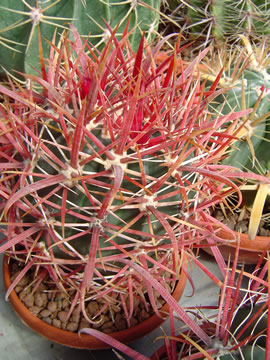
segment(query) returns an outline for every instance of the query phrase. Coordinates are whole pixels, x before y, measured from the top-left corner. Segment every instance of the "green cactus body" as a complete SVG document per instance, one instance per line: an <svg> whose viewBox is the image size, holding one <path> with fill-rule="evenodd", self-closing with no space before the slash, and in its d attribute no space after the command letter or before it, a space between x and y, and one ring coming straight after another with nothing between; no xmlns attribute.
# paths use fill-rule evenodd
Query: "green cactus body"
<svg viewBox="0 0 270 360"><path fill-rule="evenodd" d="M70 185L66 202L66 210L65 223L73 225L62 229L61 211L57 207L61 208L63 201L62 189L50 197L50 201L56 205L48 216L55 223L54 228L55 234L61 238L68 239L75 235L74 240L69 241L69 245L78 251L81 255L86 256L89 252L91 242L88 230L96 226L102 228L101 235L99 239L100 258L122 253L114 247L111 251L108 240L112 235L135 218L143 211L144 207L140 202L136 203L136 197L139 201L144 198L151 200L140 185L141 181L141 175L139 163L134 152L129 151L126 158L134 156L134 161L128 163L127 168L134 173L132 181L124 179L121 185L120 195L115 198L112 204L113 209L119 207L119 209L108 212L102 220L98 218L98 211L104 202L113 183L113 175L109 175L104 166L106 159L104 155L84 165L82 172L84 175L93 173L96 183L86 184L88 193L93 195L92 204L82 188ZM147 240L144 234L151 234L151 230L158 238L159 245L169 243L170 239L161 223L151 214L145 214L128 229L130 233L120 234L114 238L114 242L119 245L129 244L128 251L143 245ZM167 194L167 199L159 202L160 210L166 214L172 216L177 216L182 199L181 194L171 195L172 188L173 178L169 178L167 184L162 186L159 190L159 196ZM167 173L166 160L163 152L159 152L155 161L151 156L144 157L144 169L146 178L158 179ZM64 164L66 159L70 159L70 153L59 150L58 145L60 144L64 147L68 147L65 137L57 131L50 130L50 134L45 134L46 130L42 134L42 139L52 138L57 139L56 144L48 147ZM36 164L35 173L44 173L55 176L56 163L50 164L45 158L40 157ZM83 150L84 156L94 156L95 151L98 151L94 143L86 136L87 143ZM102 131L93 131L105 147L109 144L108 139L102 136ZM54 247L54 255L63 258L68 256L58 247ZM51 188L47 188L39 192L39 196L46 197L50 194ZM50 124L52 128L57 127L57 122L52 121ZM133 199L129 205L125 205L126 198ZM84 216L89 218L87 224L81 220ZM85 235L76 237L76 235L87 231ZM33 202L32 193L28 199ZM139 231L141 235L131 233ZM130 241L127 241L127 236L130 236ZM42 240L46 243L45 236ZM169 200L170 204L166 205Z"/></svg>
<svg viewBox="0 0 270 360"><path fill-rule="evenodd" d="M130 28L137 26L136 30L131 34L130 39L131 46L135 51L138 46L142 32L146 33L150 41L158 28L160 0L150 0L145 2L145 6L139 2L132 0L119 5L119 1L115 0L108 1L94 0L85 0L87 1L73 0L42 1L30 0L27 1L28 6L21 0L9 0L11 1L0 0L0 34L2 38L0 42L0 73L4 74L6 70L14 75L13 70L29 73L34 73L33 68L40 69L39 52L38 27L41 33L44 58L48 58L49 54L50 46L46 39L50 41L53 37L55 31L62 32L63 27L67 28L70 22L74 25L82 36L86 36L90 35L91 43L98 44L105 40L109 35L105 25L104 20L113 28L120 23L117 34L121 34L128 20L130 21Z"/></svg>
<svg viewBox="0 0 270 360"><path fill-rule="evenodd" d="M240 34L245 34L257 36L269 34L270 32L270 25L269 21L270 17L270 4L269 0L238 1L220 0L209 1L205 0L192 0L188 1L187 14L188 21L191 32L195 37L202 36L213 37L220 40L227 38L236 38Z"/></svg>
<svg viewBox="0 0 270 360"><path fill-rule="evenodd" d="M254 118L248 121L246 125L251 130L247 134L250 138L257 159L261 167L266 170L268 168L269 156L270 122L269 124L270 114L270 82L267 73L263 74L256 71L246 69L243 74L243 82L245 98L245 108L253 108L258 100L263 87L264 89L264 94L256 110ZM245 137L234 144L236 151L231 151L224 161L224 163L245 169L249 169L256 170L257 165L253 158L249 143L245 139ZM242 84L239 80L239 84L234 86L223 95L216 99L218 103L226 102L222 110L223 114L227 114L233 109L242 110ZM265 117L262 121L256 124L256 120L263 117ZM218 106L219 110L221 107L219 104Z"/></svg>

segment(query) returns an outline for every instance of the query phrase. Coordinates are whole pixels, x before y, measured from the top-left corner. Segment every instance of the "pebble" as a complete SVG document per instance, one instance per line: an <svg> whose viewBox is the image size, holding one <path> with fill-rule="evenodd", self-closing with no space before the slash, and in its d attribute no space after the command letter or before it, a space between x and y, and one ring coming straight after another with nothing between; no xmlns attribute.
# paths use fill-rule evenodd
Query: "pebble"
<svg viewBox="0 0 270 360"><path fill-rule="evenodd" d="M51 315L51 311L47 310L49 309L45 309L41 311L40 314L41 317L46 318L50 316Z"/></svg>
<svg viewBox="0 0 270 360"><path fill-rule="evenodd" d="M107 321L106 323L105 321L101 327L101 330L107 329L112 327L113 323L112 321Z"/></svg>
<svg viewBox="0 0 270 360"><path fill-rule="evenodd" d="M68 312L66 311L62 311L58 312L58 317L60 321L65 322L67 318Z"/></svg>
<svg viewBox="0 0 270 360"><path fill-rule="evenodd" d="M18 293L20 293L24 288L24 287L17 285L15 288L15 292Z"/></svg>
<svg viewBox="0 0 270 360"><path fill-rule="evenodd" d="M66 330L66 327L68 323L67 321L61 323L61 328L64 330Z"/></svg>
<svg viewBox="0 0 270 360"><path fill-rule="evenodd" d="M19 296L21 300L28 308L33 306L34 304L34 295L31 293L27 293L23 291L21 291Z"/></svg>
<svg viewBox="0 0 270 360"><path fill-rule="evenodd" d="M235 224L234 230L238 232L239 231L243 233L246 233L248 230L248 222L247 220L243 220L238 222Z"/></svg>
<svg viewBox="0 0 270 360"><path fill-rule="evenodd" d="M34 296L34 301L36 306L40 307L44 306L43 305L44 300L42 294L40 293L36 293Z"/></svg>
<svg viewBox="0 0 270 360"><path fill-rule="evenodd" d="M87 306L87 309L89 314L91 318L95 316L97 313L99 309L99 307L98 303L94 301L90 301Z"/></svg>
<svg viewBox="0 0 270 360"><path fill-rule="evenodd" d="M52 323L52 321L51 317L43 317L42 320L47 323L51 325Z"/></svg>
<svg viewBox="0 0 270 360"><path fill-rule="evenodd" d="M62 308L67 308L69 306L69 302L68 299L64 298L62 301Z"/></svg>
<svg viewBox="0 0 270 360"><path fill-rule="evenodd" d="M118 331L119 329L119 331L125 329L127 324L126 321L120 313L117 313L115 316L115 325Z"/></svg>
<svg viewBox="0 0 270 360"><path fill-rule="evenodd" d="M42 307L40 307L33 305L35 306L29 307L29 309L33 314L33 315L37 316L40 312L42 309Z"/></svg>
<svg viewBox="0 0 270 360"><path fill-rule="evenodd" d="M49 311L53 312L57 311L57 303L53 301L49 301L51 302L48 302L47 307Z"/></svg>
<svg viewBox="0 0 270 360"><path fill-rule="evenodd" d="M77 331L79 324L75 322L69 322L66 327L66 330L74 332Z"/></svg>
<svg viewBox="0 0 270 360"><path fill-rule="evenodd" d="M90 325L88 321L86 319L82 318L79 324L79 330L83 329L84 328L89 328L89 324Z"/></svg>
<svg viewBox="0 0 270 360"><path fill-rule="evenodd" d="M58 328L61 328L61 321L58 319L54 318L52 321L52 325Z"/></svg>

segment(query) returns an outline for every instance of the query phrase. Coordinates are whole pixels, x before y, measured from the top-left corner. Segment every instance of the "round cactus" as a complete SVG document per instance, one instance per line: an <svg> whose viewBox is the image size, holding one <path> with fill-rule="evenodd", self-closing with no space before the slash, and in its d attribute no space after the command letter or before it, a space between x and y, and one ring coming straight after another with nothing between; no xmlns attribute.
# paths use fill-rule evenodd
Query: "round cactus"
<svg viewBox="0 0 270 360"><path fill-rule="evenodd" d="M167 6L165 7L167 15L175 22L180 22L184 30L191 34L192 38L199 38L207 43L213 39L220 40L239 40L238 35L247 35L257 37L262 35L266 35L270 33L270 4L269 0L244 0L240 1L234 0L189 0L185 1L177 0L169 0Z"/></svg>
<svg viewBox="0 0 270 360"><path fill-rule="evenodd" d="M231 151L223 162L244 169L251 169L256 170L259 161L260 167L259 172L266 172L268 167L269 158L267 148L269 147L270 113L270 70L267 49L262 48L258 49L255 45L252 47L248 39L242 35L242 39L245 46L245 55L243 50L233 61L221 79L220 84L227 89L225 93L215 100L215 105L223 114L227 114L234 109L239 110L249 108L253 109L252 113L247 117L239 121L237 137L241 139L234 143L236 151Z"/></svg>
<svg viewBox="0 0 270 360"><path fill-rule="evenodd" d="M117 32L120 36L129 20L131 28L136 27L130 37L130 43L134 51L138 46L141 36L141 32L145 32L147 37L152 38L157 28L159 19L159 14L160 0L152 0L145 2L130 0L122 3L116 0L107 1L99 0L83 1L85 0L52 0L48 1L26 0L12 0L8 1L0 0L0 50L0 73L10 72L14 75L13 70L22 72L33 73L35 68L40 69L38 42L38 30L40 30L43 45L44 57L47 58L49 54L50 45L47 40L51 40L55 32L62 32L63 28L68 28L68 23L72 23L78 30L81 35L89 36L93 44L104 43L109 35L104 20L113 28L119 26Z"/></svg>
<svg viewBox="0 0 270 360"><path fill-rule="evenodd" d="M225 149L222 163L226 165L231 165L243 170L250 170L256 173L269 177L270 164L269 159L270 125L270 74L268 50L263 41L258 48L254 43L253 47L246 36L241 36L243 42L245 47L235 56L226 54L224 62L221 52L205 66L202 67L203 77L208 80L215 81L214 73L220 72L221 76L219 83L226 90L223 94L216 98L212 105L213 110L224 115L229 113L234 110L252 109L251 113L247 116L240 119L236 127L228 125L231 134L235 139L231 147ZM241 188L243 196L242 208L244 212L245 206L251 210L248 233L250 239L254 239L257 233L264 209L265 205L269 200L269 186L266 181L257 181L254 179L255 184L249 183Z"/></svg>
<svg viewBox="0 0 270 360"><path fill-rule="evenodd" d="M88 43L83 42L75 28L71 25L73 40L65 33L58 42L53 41L49 59L41 62L41 75L27 75L26 87L16 86L11 82L9 88L0 84L1 97L0 148L1 185L0 189L3 231L5 236L1 243L0 252L5 251L23 262L44 270L50 277L58 290L74 289L86 317L84 305L85 298L96 299L105 296L109 304L117 302L125 306L128 300L131 310L134 296L144 303L146 292L154 310L158 313L153 288L167 301L171 297L166 288L168 281L173 285L177 279L182 260L180 251L203 239L216 236L205 225L207 209L238 189L232 180L236 178L233 168L217 165L218 158L228 140L226 124L250 113L249 109L212 119L207 110L209 102L219 94L213 85L208 92L193 78L194 68L206 53L207 49L189 66L177 77L174 53L160 65L155 65L155 58L163 42L152 49L145 47L143 36L135 55L130 49L125 30L122 38L118 41L114 31L108 27L111 36L101 52ZM184 315L176 302L171 303L182 319ZM178 54L183 48L174 50Z"/></svg>

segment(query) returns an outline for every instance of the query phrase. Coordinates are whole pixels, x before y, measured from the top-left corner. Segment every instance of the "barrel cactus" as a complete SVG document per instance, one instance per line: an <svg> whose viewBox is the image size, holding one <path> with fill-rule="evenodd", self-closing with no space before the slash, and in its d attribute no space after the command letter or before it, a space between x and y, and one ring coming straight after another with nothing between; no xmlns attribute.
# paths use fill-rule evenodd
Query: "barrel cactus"
<svg viewBox="0 0 270 360"><path fill-rule="evenodd" d="M243 42L244 48L232 57L227 54L223 59L220 53L205 66L201 68L203 78L210 80L210 85L215 79L215 74L224 68L224 71L219 82L220 86L226 90L223 94L216 98L212 105L213 109L219 113L228 114L233 110L242 110L248 108L253 108L252 112L246 117L240 119L236 127L231 127L231 134L236 137L233 146L227 149L226 156L221 163L235 166L242 170L251 170L257 173L265 175L269 177L270 171L269 151L270 133L270 80L269 51L266 43L261 42L259 46L252 45L247 37L241 36ZM252 240L256 235L263 211L265 202L269 201L269 185L255 181L255 184L248 184L242 187L242 192L245 198L242 204L249 208L251 212L251 218L249 228L249 236ZM216 65L216 70L212 71Z"/></svg>
<svg viewBox="0 0 270 360"><path fill-rule="evenodd" d="M207 43L214 39L218 41L226 41L230 40L237 41L239 35L252 36L256 38L270 33L270 4L269 0L243 0L239 1L235 0L189 0L185 1L177 0L167 0L164 7L167 15L175 22L179 22L182 29L190 34L192 38L203 40Z"/></svg>
<svg viewBox="0 0 270 360"><path fill-rule="evenodd" d="M147 299L158 314L158 307L155 289L186 322L187 316L176 302L171 300L166 285L176 283L183 259L181 253L192 245L209 236L217 238L205 225L208 208L221 201L238 188L232 180L246 175L228 166L217 165L217 160L228 142L226 124L249 114L250 109L211 118L207 104L222 91L215 92L216 83L208 91L193 76L195 66L205 54L207 49L189 66L177 78L175 68L175 56L183 50L176 47L175 52L160 65L156 65L155 58L163 42L159 43L151 51L143 36L136 54L130 50L126 28L122 38L118 41L114 31L108 27L111 36L101 52L82 39L72 25L73 41L64 32L58 43L53 40L49 59L44 62L41 54L41 73L37 75L26 74L26 87L10 82L8 88L0 84L1 100L0 113L1 221L4 237L1 241L0 252L6 251L12 257L27 265L23 272L35 267L37 276L49 275L55 285L55 291L74 292L73 307L80 300L81 310L89 322L93 322L85 308L85 300L106 298L106 307L115 304L131 311L125 314L129 322L135 298L146 306Z"/></svg>
<svg viewBox="0 0 270 360"><path fill-rule="evenodd" d="M129 0L122 3L116 0L107 1L99 0L83 1L85 0L51 0L47 1L29 0L12 0L8 1L0 0L0 50L0 74L4 74L5 70L10 72L14 70L33 73L35 68L40 70L38 43L38 31L40 31L43 44L44 58L48 57L50 46L47 40L51 40L55 31L58 33L62 31L63 27L68 27L68 23L75 25L81 35L89 36L93 44L103 43L109 35L104 20L113 28L119 26L117 31L120 36L128 20L130 23L130 28L136 27L130 37L130 43L134 51L138 47L141 32L145 32L150 40L158 27L160 0L149 0L145 2Z"/></svg>
<svg viewBox="0 0 270 360"><path fill-rule="evenodd" d="M219 83L219 87L224 89L223 94L216 98L211 105L213 110L224 114L228 114L233 110L240 110L251 108L254 110L247 116L239 120L237 128L233 130L236 137L242 139L233 145L241 151L231 151L224 162L231 165L245 168L254 166L255 156L259 156L261 165L265 166L268 160L266 148L269 140L270 93L270 82L269 49L266 41L260 43L260 45L252 44L250 40L245 36L240 36L244 48L234 50L226 46L217 51L213 46L211 53L203 64L199 65L200 71L200 76L208 82L210 87L216 79L218 74L220 74Z"/></svg>

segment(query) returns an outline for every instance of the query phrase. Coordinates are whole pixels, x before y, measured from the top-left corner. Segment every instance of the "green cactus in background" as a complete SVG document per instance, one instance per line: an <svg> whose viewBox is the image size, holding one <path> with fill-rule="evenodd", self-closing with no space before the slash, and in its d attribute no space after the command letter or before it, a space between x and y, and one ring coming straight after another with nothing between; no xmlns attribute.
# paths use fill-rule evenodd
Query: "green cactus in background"
<svg viewBox="0 0 270 360"><path fill-rule="evenodd" d="M164 7L166 13L173 21L181 24L181 28L188 32L194 39L205 39L206 44L213 39L221 41L227 39L232 40L236 40L240 34L250 36L259 37L270 33L270 0L188 0L184 1L180 0L165 0Z"/></svg>
<svg viewBox="0 0 270 360"><path fill-rule="evenodd" d="M55 31L60 32L71 23L76 27L81 35L90 36L90 40L94 45L98 45L104 42L109 35L108 31L105 25L104 20L113 28L119 24L117 33L121 34L128 20L130 21L130 28L137 27L130 37L130 41L132 48L136 50L140 40L142 31L146 33L149 41L155 33L159 20L159 14L160 0L149 0L144 2L133 0L124 1L112 0L47 0L43 1L31 0L0 0L0 73L11 72L15 70L29 73L33 72L33 68L40 69L39 53L38 46L38 29L40 29L41 37L43 41L44 58L48 58L50 46L46 39L50 41L53 37Z"/></svg>
<svg viewBox="0 0 270 360"><path fill-rule="evenodd" d="M240 34L251 35L264 35L270 33L270 4L269 0L244 0L240 1L218 0L211 1L205 0L190 0L189 3L192 7L188 7L187 12L187 16L191 25L190 28L194 35L200 35L213 36L218 39L231 38Z"/></svg>
<svg viewBox="0 0 270 360"><path fill-rule="evenodd" d="M226 157L222 160L223 165L231 165L245 171L249 170L270 177L269 147L270 149L270 70L269 47L266 46L266 42L261 42L259 47L253 44L253 47L247 37L241 36L245 48L234 58L227 56L227 60L221 60L219 65L214 72L219 72L220 68L226 68L220 80L220 84L226 91L217 98L213 104L213 110L224 115L228 114L232 111L253 108L252 112L247 116L240 119L237 127L231 127L231 135L235 137L233 145L224 151ZM243 209L247 208L251 211L248 234L250 239L254 239L257 233L260 222L266 205L269 201L270 193L269 185L262 182L254 181L241 187L243 198ZM210 70L214 62L223 57L219 53L216 59L211 60L211 63L202 68L202 77L208 80L212 83L215 75L206 72Z"/></svg>
<svg viewBox="0 0 270 360"><path fill-rule="evenodd" d="M252 47L247 37L241 36L242 40L244 44L246 52L242 62L239 61L243 52L235 59L221 81L222 86L230 88L215 101L219 111L221 110L223 114L227 114L234 109L253 108L252 113L246 118L244 118L244 123L239 124L240 131L236 134L240 140L235 143L236 151L231 151L229 155L224 162L228 164L243 168L255 170L255 167L260 167L259 172L266 172L268 168L269 156L270 128L270 61L267 47L264 51L264 42L261 43L261 49L255 46ZM221 105L217 105L218 103L223 104L226 99L225 106Z"/></svg>

